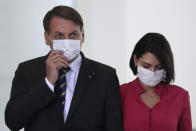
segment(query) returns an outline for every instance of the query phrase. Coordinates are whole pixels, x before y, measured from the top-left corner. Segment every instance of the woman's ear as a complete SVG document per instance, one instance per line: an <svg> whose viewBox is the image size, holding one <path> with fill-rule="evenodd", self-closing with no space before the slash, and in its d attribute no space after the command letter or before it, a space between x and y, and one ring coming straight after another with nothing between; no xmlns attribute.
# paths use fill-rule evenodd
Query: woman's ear
<svg viewBox="0 0 196 131"><path fill-rule="evenodd" d="M133 56L135 67L139 66L138 65L138 60L135 54Z"/></svg>

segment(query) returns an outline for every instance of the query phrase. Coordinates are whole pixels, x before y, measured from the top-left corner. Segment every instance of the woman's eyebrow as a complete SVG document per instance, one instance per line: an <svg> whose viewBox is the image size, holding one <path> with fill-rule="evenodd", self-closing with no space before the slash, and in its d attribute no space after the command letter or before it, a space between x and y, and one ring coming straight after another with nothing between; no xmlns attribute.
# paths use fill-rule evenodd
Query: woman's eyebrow
<svg viewBox="0 0 196 131"><path fill-rule="evenodd" d="M147 65L151 65L151 64L144 62L140 62L143 64Z"/></svg>

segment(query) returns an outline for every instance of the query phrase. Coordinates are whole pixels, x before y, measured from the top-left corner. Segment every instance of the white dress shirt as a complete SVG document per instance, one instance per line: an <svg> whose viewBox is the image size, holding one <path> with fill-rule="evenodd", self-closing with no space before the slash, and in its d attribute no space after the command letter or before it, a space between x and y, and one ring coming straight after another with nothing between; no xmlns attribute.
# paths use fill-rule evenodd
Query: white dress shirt
<svg viewBox="0 0 196 131"><path fill-rule="evenodd" d="M67 82L66 89L65 101L64 114L64 121L66 121L67 115L68 114L71 103L75 88L79 72L79 70L81 65L82 59L80 54L73 62L69 65L70 69L66 74L66 84ZM50 89L54 92L54 86L49 82L47 78L45 78L46 83Z"/></svg>

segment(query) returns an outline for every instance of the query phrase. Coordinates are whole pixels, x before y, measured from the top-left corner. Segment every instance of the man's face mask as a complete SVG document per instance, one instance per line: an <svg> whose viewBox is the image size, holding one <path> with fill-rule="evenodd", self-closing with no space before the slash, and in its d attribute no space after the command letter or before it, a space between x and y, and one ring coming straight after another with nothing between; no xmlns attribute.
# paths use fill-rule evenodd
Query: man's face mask
<svg viewBox="0 0 196 131"><path fill-rule="evenodd" d="M60 51L62 51L64 56L66 56L68 60L69 61L73 60L80 52L80 40L64 39L60 39L62 40L53 40L53 50Z"/></svg>
<svg viewBox="0 0 196 131"><path fill-rule="evenodd" d="M137 70L137 75L139 79L144 85L152 87L153 87L160 83L163 79L164 81L165 73L166 73L164 69L158 70L154 72L144 68L138 65Z"/></svg>

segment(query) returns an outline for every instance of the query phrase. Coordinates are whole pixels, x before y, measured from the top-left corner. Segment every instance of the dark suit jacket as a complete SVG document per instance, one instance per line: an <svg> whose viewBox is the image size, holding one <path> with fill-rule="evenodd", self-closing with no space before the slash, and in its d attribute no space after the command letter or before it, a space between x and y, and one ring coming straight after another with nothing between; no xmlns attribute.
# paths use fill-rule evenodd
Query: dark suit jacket
<svg viewBox="0 0 196 131"><path fill-rule="evenodd" d="M5 113L5 120L7 125L11 130L16 131L23 128L27 131L122 131L122 127L121 108L119 94L119 82L114 69L110 67L94 61L90 60L86 58L82 54L82 62L77 81L69 112L65 124L63 118L63 114L60 109L60 104L56 95L49 88L45 82L46 72L46 62L47 56L41 57L21 63L18 67L15 74L12 85L11 96L6 108Z"/></svg>

